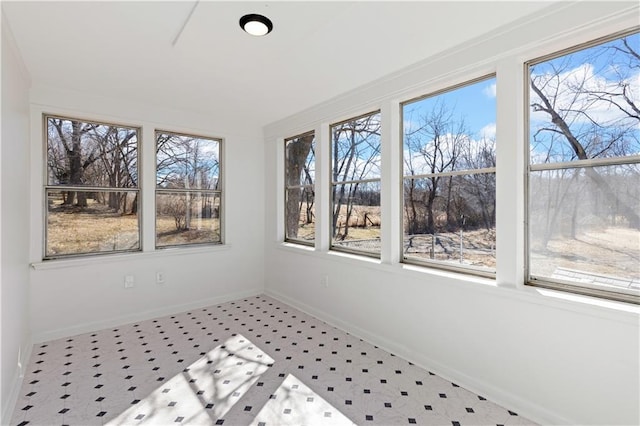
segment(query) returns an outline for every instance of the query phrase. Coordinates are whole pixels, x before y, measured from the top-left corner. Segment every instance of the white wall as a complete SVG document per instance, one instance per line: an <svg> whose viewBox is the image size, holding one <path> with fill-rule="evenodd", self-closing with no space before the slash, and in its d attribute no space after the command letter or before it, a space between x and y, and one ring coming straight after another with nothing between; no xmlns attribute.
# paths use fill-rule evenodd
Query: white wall
<svg viewBox="0 0 640 426"><path fill-rule="evenodd" d="M536 19L523 20L462 46L265 128L266 148L265 193L276 195L266 199L265 273L267 293L389 350L539 422L558 424L640 424L639 307L524 286L524 98L524 61L638 25L638 3L584 2L557 4ZM497 73L497 280L482 279L398 264L400 211L390 206L399 199L400 145L397 114L398 102L490 73ZM382 255L380 261L327 252L329 208L327 124L378 108L382 110L384 164L382 172ZM282 139L315 128L317 137L317 206L320 223L315 250L283 244ZM329 287L321 285L323 275L329 276Z"/></svg>
<svg viewBox="0 0 640 426"><path fill-rule="evenodd" d="M1 385L0 392L2 424L7 424L16 398L21 371L20 366L27 358L30 349L28 309L29 275L28 270L29 200L28 196L29 186L29 77L15 46L3 13L2 18L2 104L1 119L2 125L0 149L0 278L1 318Z"/></svg>
<svg viewBox="0 0 640 426"><path fill-rule="evenodd" d="M34 341L41 341L224 301L261 293L263 289L263 209L264 197L262 191L264 145L261 130L238 117L235 121L223 120L187 111L179 111L153 105L140 105L122 100L93 97L87 94L33 86L31 94L32 169L31 200L31 246L30 261L35 264L30 273L31 289L30 306L31 328ZM130 254L69 260L42 261L43 174L42 157L42 113L49 113L133 125L142 127L142 178L143 252ZM153 251L154 235L154 206L155 166L153 153L155 149L154 132L155 128L224 138L223 181L224 189L225 245L206 248L187 248ZM125 275L135 275L135 288L124 289L123 280ZM165 273L166 284L161 286L154 283L157 270Z"/></svg>

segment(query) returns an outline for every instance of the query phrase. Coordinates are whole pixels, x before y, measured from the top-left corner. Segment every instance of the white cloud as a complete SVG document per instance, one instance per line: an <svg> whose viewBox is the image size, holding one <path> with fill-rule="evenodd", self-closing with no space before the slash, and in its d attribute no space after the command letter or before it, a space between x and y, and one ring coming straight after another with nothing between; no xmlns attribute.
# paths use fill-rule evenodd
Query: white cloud
<svg viewBox="0 0 640 426"><path fill-rule="evenodd" d="M494 83L489 86L485 87L483 90L483 94L489 98L495 98L496 96L496 83Z"/></svg>
<svg viewBox="0 0 640 426"><path fill-rule="evenodd" d="M550 74L532 75L536 84L554 105L554 109L561 114L570 125L590 124L592 120L602 125L610 124L628 118L625 114L605 99L596 99L588 93L596 92L605 93L619 93L621 81L617 80L607 80L604 76L595 74L593 65L587 63L558 75ZM636 73L627 80L629 97L637 102L640 98L640 73ZM531 112L531 118L533 122L549 121L548 113L541 112ZM532 92L530 103L542 103L540 98ZM588 112L583 114L577 111Z"/></svg>
<svg viewBox="0 0 640 426"><path fill-rule="evenodd" d="M443 169L436 168L438 172L457 170L464 170L473 169L479 167L488 167L483 162L482 152L495 151L494 139L487 137L486 139L476 140L465 134L448 134L443 136L439 143L438 158L436 162L438 166L448 163L455 153L457 160L454 167L450 164ZM404 167L404 175L410 175L410 169L415 174L427 174L431 173L431 169L432 157L428 160L425 155L429 157L434 153L434 140L421 140L418 146L413 146L411 150L405 148L403 151ZM495 123L494 126L493 124L495 134Z"/></svg>
<svg viewBox="0 0 640 426"><path fill-rule="evenodd" d="M496 124L494 123L490 123L483 127L479 132L480 137L483 138L490 139L494 139L496 135Z"/></svg>

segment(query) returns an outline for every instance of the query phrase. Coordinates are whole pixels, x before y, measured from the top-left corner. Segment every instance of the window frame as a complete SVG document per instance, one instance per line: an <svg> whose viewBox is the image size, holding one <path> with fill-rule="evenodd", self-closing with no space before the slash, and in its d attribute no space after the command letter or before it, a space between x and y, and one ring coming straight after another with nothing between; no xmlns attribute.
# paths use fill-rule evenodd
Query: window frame
<svg viewBox="0 0 640 426"><path fill-rule="evenodd" d="M333 243L333 235L334 231L333 226L333 214L335 206L335 201L333 195L335 186L340 185L350 185L356 183L377 183L382 187L382 172L380 177L339 182L334 182L333 177L334 142L333 141L333 128L340 125L370 116L380 115L380 125L382 128L382 110L378 108L371 111L333 122L328 126L329 160L327 165L329 185L328 184L329 195L328 197L330 206L328 218L329 244L329 251L340 252L377 259L381 259L382 255L382 233L380 240L381 248L380 252L376 252L364 250L360 250L337 245ZM381 132L379 137L380 141L380 162L383 163L382 152L383 137ZM380 209L382 215L382 197L380 197ZM382 229L382 221L379 228ZM382 194L382 189L379 193Z"/></svg>
<svg viewBox="0 0 640 426"><path fill-rule="evenodd" d="M315 247L317 224L317 220L314 226L314 240L306 240L298 238L292 238L287 236L287 207L288 191L291 189L302 189L311 188L314 194L314 205L317 201L316 192L317 170L317 155L315 152L315 148L317 145L317 138L315 130L310 130L284 139L284 151L283 155L284 159L284 195L283 199L284 203L284 213L283 217L284 231L284 242L289 243L302 245L311 247ZM312 148L314 151L314 159L315 169L314 180L312 185L305 184L295 185L288 185L287 149L287 145L289 141L312 135L313 135Z"/></svg>
<svg viewBox="0 0 640 426"><path fill-rule="evenodd" d="M640 304L640 295L634 294L625 289L607 290L600 286L548 277L536 276L531 272L531 223L530 218L531 176L532 172L542 171L592 168L602 166L629 165L640 164L640 155L616 157L593 158L563 162L556 162L531 164L531 110L530 106L531 91L530 86L531 66L574 53L631 35L640 33L640 26L612 33L528 60L523 61L524 84L523 88L524 94L524 131L523 140L525 144L524 168L525 172L524 187L525 200L524 213L524 284L530 287L557 290L609 300L636 304Z"/></svg>
<svg viewBox="0 0 640 426"><path fill-rule="evenodd" d="M154 131L154 206L153 230L154 250L161 251L171 249L190 248L208 246L219 246L225 244L225 214L224 181L224 138L208 136L186 132L182 132L166 130L155 128ZM218 144L218 190L191 189L179 188L158 188L157 181L157 175L158 153L157 148L158 134L164 134L182 137L188 137L216 141ZM157 195L162 194L174 194L179 193L200 194L205 193L219 196L220 202L219 220L220 226L219 232L220 238L218 242L205 242L182 244L158 245L157 224Z"/></svg>
<svg viewBox="0 0 640 426"><path fill-rule="evenodd" d="M43 202L42 217L42 260L47 261L67 259L82 258L128 253L143 252L143 241L142 218L143 214L142 191L142 184L143 168L141 158L143 134L143 126L138 126L94 119L88 119L60 114L43 112L41 116L42 120L43 161L42 168L43 172L42 195ZM57 119L129 129L136 131L136 166L138 178L136 187L111 187L72 185L59 184L55 185L49 185L49 154L48 145L49 141L48 124L48 119ZM136 214L138 234L138 247L134 249L128 249L94 252L87 252L56 255L48 255L47 250L49 243L49 221L48 195L50 191L64 191L64 190L76 192L102 192L107 193L120 192L135 193L139 200Z"/></svg>
<svg viewBox="0 0 640 426"><path fill-rule="evenodd" d="M413 180L429 178L435 176L445 177L456 176L466 176L480 174L496 174L497 166L486 168L460 170L412 175L405 175L404 164L404 150L405 146L404 133L404 109L406 105L454 91L480 82L492 79L498 84L497 73L492 72L448 86L444 88L408 99L399 103L399 118L400 122L399 135L400 154L399 161L400 198L398 207L400 211L400 227L399 231L400 245L400 263L408 265L430 268L488 278L495 279L497 267L492 271L470 265L456 265L450 262L427 259L406 258L404 250L404 207L405 197L404 190L405 180L409 179ZM496 117L497 115L497 97L496 99ZM497 138L494 143L497 148ZM497 246L493 250L497 253Z"/></svg>

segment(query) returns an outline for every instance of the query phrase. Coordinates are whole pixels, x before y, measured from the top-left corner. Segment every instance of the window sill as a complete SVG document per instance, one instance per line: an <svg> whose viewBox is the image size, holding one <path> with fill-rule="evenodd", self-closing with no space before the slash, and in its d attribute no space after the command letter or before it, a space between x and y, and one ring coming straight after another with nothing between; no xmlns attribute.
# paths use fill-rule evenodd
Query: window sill
<svg viewBox="0 0 640 426"><path fill-rule="evenodd" d="M596 314L609 319L631 324L636 326L639 324L640 306L631 303L578 294L565 291L530 286L526 285L523 289L517 292L532 302L550 307L554 307L581 313L591 315Z"/></svg>
<svg viewBox="0 0 640 426"><path fill-rule="evenodd" d="M459 286L466 292L471 291L484 293L496 297L501 297L520 302L536 304L552 309L560 309L620 322L637 326L639 322L640 306L628 303L586 296L562 291L529 286L505 285L498 284L496 279L423 266L400 263L389 264L373 258L332 251L325 252L316 250L310 247L286 243L282 243L277 246L282 250L307 256L340 262L345 264L372 269L378 271L404 275L436 282L446 279L447 285Z"/></svg>
<svg viewBox="0 0 640 426"><path fill-rule="evenodd" d="M300 250L308 252L315 252L315 247L310 245L303 244L299 244L291 241L286 241L281 244L282 247L293 250Z"/></svg>
<svg viewBox="0 0 640 426"><path fill-rule="evenodd" d="M127 261L136 261L148 259L201 254L212 253L229 250L233 247L228 244L223 244L219 245L215 245L195 247L175 247L145 252L137 252L86 256L82 257L63 259L56 259L30 263L31 268L35 270L46 270L72 268L86 266Z"/></svg>
<svg viewBox="0 0 640 426"><path fill-rule="evenodd" d="M473 284L479 284L493 288L498 287L495 277L486 277L464 272L465 271L455 271L442 268L431 267L427 265L418 265L407 263L400 263L400 268L404 271L423 277L426 275L454 280L463 281Z"/></svg>

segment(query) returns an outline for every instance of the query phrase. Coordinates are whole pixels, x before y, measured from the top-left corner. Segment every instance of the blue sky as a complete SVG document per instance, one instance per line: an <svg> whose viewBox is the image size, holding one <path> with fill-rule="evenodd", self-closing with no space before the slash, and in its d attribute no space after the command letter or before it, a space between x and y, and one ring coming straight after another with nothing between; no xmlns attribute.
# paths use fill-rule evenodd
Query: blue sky
<svg viewBox="0 0 640 426"><path fill-rule="evenodd" d="M640 61L632 55L622 51L625 47L620 38L537 64L532 66L532 78L536 85L554 105L554 109L564 118L573 133L580 141L587 151L589 158L639 154L640 150L640 127L637 119L631 118L608 100L596 99L591 93L622 93L622 84L626 86L627 95L636 105L640 105ZM532 162L575 161L575 154L562 135L549 131L537 132L540 128L551 127L549 113L532 111L530 129ZM627 42L636 52L640 52L640 33L627 37ZM613 100L631 111L631 109L620 96L603 97ZM542 103L533 90L529 98L532 103ZM601 150L610 140L616 140L609 149ZM626 137L619 139L620 131L625 131Z"/></svg>
<svg viewBox="0 0 640 426"><path fill-rule="evenodd" d="M473 139L481 139L483 129L489 130L492 126L495 130L496 112L496 100L495 95L496 79L492 77L472 84L463 86L446 92L404 105L403 114L405 132L415 127L418 117L423 116L439 102L443 102L450 109L454 111L455 120L464 119L469 131L469 136ZM486 137L492 137L491 132L487 132Z"/></svg>
<svg viewBox="0 0 640 426"><path fill-rule="evenodd" d="M640 61L632 56L608 47L622 45L619 39L602 45L595 46L550 60L532 66L533 75L542 78L547 85L545 91L556 105L556 109L565 117L572 130L592 152L598 152L599 148L594 141L594 128L600 127L598 135L602 138L609 137L623 125L628 129L625 151L629 155L640 154L640 125L614 109L610 102L600 101L594 102L574 90L571 86L581 84L589 90L617 90L621 81L628 82L629 96L636 104L640 104ZM458 123L464 119L466 129L465 134L474 146L480 146L483 139L494 140L496 117L496 78L492 77L423 98L403 105L403 130L406 135L423 126L425 118L439 103L445 105L452 114L449 122ZM564 137L556 132L547 131L538 134L531 144L533 163L549 161L571 161L575 155ZM530 131L532 136L540 127L553 128L548 113L532 111L530 115L531 122ZM414 135L414 142L426 147L430 142L428 132ZM635 34L627 37L628 43L640 53L640 34ZM367 157L371 152L362 148L358 158ZM529 103L540 101L533 93ZM610 148L605 155L611 156L615 150ZM599 126L594 126L590 119L594 119ZM589 113L589 118L579 112ZM607 143L600 141L600 148ZM413 156L421 156L416 150Z"/></svg>
<svg viewBox="0 0 640 426"><path fill-rule="evenodd" d="M554 104L556 109L566 120L572 131L591 152L599 152L605 142L592 142L597 140L596 133L602 139L610 138L621 129L627 129L627 138L601 156L619 155L615 151L631 155L640 153L640 127L637 120L630 118L606 100L595 100L584 93L596 91L614 93L620 92L620 82L627 83L627 94L636 105L640 105L640 60L613 47L624 47L620 38L604 44L598 45L536 64L531 68L534 76L546 95ZM478 141L485 137L490 138L495 135L496 107L496 78L490 78L405 104L403 109L404 133L409 133L420 127L425 116L441 102L454 111L451 121L456 122L464 119L467 130L466 134L473 141ZM533 161L572 161L575 155L564 137L556 132L546 131L535 134L542 127L552 128L549 113L530 111L531 148ZM640 52L640 33L626 37L627 42L636 52ZM533 92L530 97L530 103L541 101ZM430 141L421 139L421 144L427 145ZM619 102L621 97L613 98ZM425 139L428 135L419 135Z"/></svg>

